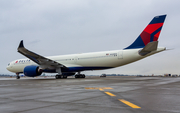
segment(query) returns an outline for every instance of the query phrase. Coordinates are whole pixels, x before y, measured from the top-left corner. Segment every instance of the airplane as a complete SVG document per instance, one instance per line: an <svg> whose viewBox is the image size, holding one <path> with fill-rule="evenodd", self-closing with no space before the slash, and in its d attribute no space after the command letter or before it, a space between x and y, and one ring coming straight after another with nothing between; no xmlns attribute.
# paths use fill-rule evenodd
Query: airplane
<svg viewBox="0 0 180 113"><path fill-rule="evenodd" d="M25 76L32 77L40 76L43 73L59 73L54 77L57 79L66 78L69 76L74 76L75 74L75 78L85 78L85 75L80 73L83 71L94 70L100 70L113 68L125 65L139 60L145 58L149 56L163 51L167 49L164 47L158 47L158 39L166 17L166 15L162 15L158 16L155 16L142 32L132 44L125 48L121 50L106 51L98 52L85 53L79 54L65 55L53 56L45 57L35 53L29 50L24 47L23 40L21 40L18 49L17 47L18 52L28 58L26 59L21 59L15 60L9 63L7 67L7 71L8 70L11 72L16 73L17 77L15 78L20 79L19 73L24 73Z"/></svg>

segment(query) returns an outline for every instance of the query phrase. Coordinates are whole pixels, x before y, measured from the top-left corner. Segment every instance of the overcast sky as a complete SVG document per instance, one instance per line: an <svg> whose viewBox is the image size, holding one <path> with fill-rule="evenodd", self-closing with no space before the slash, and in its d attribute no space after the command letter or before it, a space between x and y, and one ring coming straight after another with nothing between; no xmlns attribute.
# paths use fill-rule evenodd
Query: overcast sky
<svg viewBox="0 0 180 113"><path fill-rule="evenodd" d="M146 26L152 19L154 16L167 14L167 16L159 38L159 46L174 50L165 51L151 56L139 61L120 67L112 69L99 71L87 71L83 74L100 74L104 73L127 74L163 74L165 73L180 74L180 12L180 0L0 0L0 70L0 74L14 74L7 71L6 68L7 64L11 61L25 57L17 52L17 48L21 40L24 40L25 47L34 52L43 56L60 55L79 53L93 52L122 49L130 45L139 35Z"/></svg>

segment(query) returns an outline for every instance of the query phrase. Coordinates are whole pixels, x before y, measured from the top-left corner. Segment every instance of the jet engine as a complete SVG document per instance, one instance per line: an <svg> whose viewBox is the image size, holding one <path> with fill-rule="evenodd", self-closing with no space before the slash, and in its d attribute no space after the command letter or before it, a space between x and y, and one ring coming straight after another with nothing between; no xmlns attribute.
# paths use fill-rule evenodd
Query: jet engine
<svg viewBox="0 0 180 113"><path fill-rule="evenodd" d="M38 68L40 67L38 66L30 65L32 66L26 66L24 69L24 74L29 77L41 76L40 75L42 74L42 70Z"/></svg>

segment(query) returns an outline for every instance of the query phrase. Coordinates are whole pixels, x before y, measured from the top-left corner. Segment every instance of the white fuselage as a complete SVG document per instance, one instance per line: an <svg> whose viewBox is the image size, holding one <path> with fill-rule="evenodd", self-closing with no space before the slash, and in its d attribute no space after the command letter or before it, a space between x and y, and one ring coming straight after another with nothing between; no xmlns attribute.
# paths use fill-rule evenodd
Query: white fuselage
<svg viewBox="0 0 180 113"><path fill-rule="evenodd" d="M139 49L130 49L120 50L108 51L98 52L88 53L76 54L68 55L52 56L46 58L48 58L62 64L68 68L81 67L89 67L82 71L89 70L91 70L112 68L128 64L129 63L139 60L151 55L162 51L166 49L163 47L161 48L159 48L155 51L153 51L147 55L143 56L139 55L139 51L143 48ZM8 64L7 69L12 72L17 73L23 72L24 68L29 65L35 65L40 66L31 60L27 59L18 59ZM53 69L52 67L48 67L48 69ZM42 68L45 68L43 67L39 66Z"/></svg>

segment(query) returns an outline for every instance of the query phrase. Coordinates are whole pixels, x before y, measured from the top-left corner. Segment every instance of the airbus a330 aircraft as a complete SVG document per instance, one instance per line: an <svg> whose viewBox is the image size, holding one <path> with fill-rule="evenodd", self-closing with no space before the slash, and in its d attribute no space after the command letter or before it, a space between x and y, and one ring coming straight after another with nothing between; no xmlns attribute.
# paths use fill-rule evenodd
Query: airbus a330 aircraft
<svg viewBox="0 0 180 113"><path fill-rule="evenodd" d="M39 76L43 73L41 72L54 73L58 73L55 77L57 78L55 79L63 78L67 78L67 76L70 76L75 75L75 78L85 78L85 74L80 74L80 72L90 70L99 70L113 68L120 66L122 66L136 61L159 52L166 50L166 48L164 47L158 47L158 38L160 34L166 15L160 15L162 16L157 16L152 19L152 20L147 26L133 43L129 46L121 50L106 51L100 52L87 53L79 54L65 55L55 56L45 57L30 51L24 47L23 42L24 41L21 41L18 48L18 52L27 57L29 59L20 59L13 61L7 65L7 70L16 73L18 79L20 78L19 74L23 72L25 76L32 77Z"/></svg>

